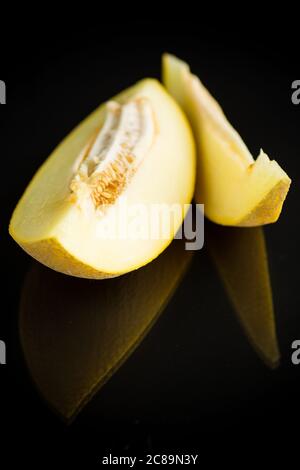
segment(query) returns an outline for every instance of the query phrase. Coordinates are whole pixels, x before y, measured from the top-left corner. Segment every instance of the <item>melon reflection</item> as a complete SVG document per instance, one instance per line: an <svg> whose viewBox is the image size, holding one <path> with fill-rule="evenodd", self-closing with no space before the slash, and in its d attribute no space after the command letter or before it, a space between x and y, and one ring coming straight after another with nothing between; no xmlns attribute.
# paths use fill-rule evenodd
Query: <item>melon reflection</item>
<svg viewBox="0 0 300 470"><path fill-rule="evenodd" d="M225 227L206 222L206 242L225 289L241 324L251 344L267 365L274 368L279 364L280 356L277 340L272 294L264 235L263 231L260 227L248 228L241 228Z"/></svg>
<svg viewBox="0 0 300 470"><path fill-rule="evenodd" d="M166 305L186 270L192 255L190 251L184 251L184 240L175 240L166 251L150 264L136 271L117 278L100 281L83 280L62 275L46 268L40 264L34 264L26 277L22 294L20 312L20 333L22 346L27 364L33 379L39 390L48 403L66 419L72 419L125 360L140 342Z"/></svg>

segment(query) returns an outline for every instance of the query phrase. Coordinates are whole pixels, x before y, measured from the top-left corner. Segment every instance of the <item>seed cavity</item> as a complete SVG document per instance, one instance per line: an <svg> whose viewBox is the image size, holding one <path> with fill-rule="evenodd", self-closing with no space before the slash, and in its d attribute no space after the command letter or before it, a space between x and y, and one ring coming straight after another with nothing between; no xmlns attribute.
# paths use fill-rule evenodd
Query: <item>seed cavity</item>
<svg viewBox="0 0 300 470"><path fill-rule="evenodd" d="M154 141L156 130L154 115L150 102L147 98L140 97L129 101L122 105L113 101L108 102L106 106L106 117L101 130L81 154L82 158L77 170L73 176L70 186L72 201L76 201L81 207L93 204L94 209L101 209L104 205L114 203L126 186L149 150Z"/></svg>

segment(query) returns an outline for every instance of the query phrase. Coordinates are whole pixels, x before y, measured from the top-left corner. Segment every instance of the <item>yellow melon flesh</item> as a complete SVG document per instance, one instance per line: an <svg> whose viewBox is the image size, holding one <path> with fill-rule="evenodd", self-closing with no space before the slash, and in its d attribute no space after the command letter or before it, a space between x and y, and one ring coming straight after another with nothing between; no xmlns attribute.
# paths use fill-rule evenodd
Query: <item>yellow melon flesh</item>
<svg viewBox="0 0 300 470"><path fill-rule="evenodd" d="M22 248L36 259L55 270L79 277L94 278L112 277L138 268L154 259L168 246L182 222L186 211L184 205L189 203L193 197L195 178L195 153L193 136L186 118L176 103L156 80L146 79L115 97L111 106L114 112L119 113L117 108L135 102L138 106L145 101L151 110L153 121L151 143L146 134L144 150L135 147L135 151L143 156L128 181L113 200L113 210L100 211L91 209L92 203L87 207L74 201L70 189L84 149L91 145L92 139L105 125L107 109L106 105L102 105L83 121L54 151L35 175L18 204L12 217L9 230L11 235ZM144 212L135 211L137 203L149 214L163 203L166 211L158 211L157 225L161 224L163 217L173 217L167 238L165 232L153 231L158 236L149 236L145 231L140 238L129 236L133 218L135 224L143 226ZM177 212L172 209L175 203L183 209ZM129 124L129 131L133 125L133 137L135 131L134 124ZM129 120L133 111L128 108ZM106 140L113 134L108 133ZM108 199L111 195L104 193ZM106 233L107 226L111 231Z"/></svg>
<svg viewBox="0 0 300 470"><path fill-rule="evenodd" d="M257 226L275 222L279 216L291 182L288 176L275 161L271 161L262 150L255 161L239 135L228 122L221 108L198 78L191 73L188 64L166 53L163 57L163 82L170 93L181 106L187 115L191 123L197 143L198 157L197 164L196 201L205 205L205 215L214 222L224 225L241 226Z"/></svg>

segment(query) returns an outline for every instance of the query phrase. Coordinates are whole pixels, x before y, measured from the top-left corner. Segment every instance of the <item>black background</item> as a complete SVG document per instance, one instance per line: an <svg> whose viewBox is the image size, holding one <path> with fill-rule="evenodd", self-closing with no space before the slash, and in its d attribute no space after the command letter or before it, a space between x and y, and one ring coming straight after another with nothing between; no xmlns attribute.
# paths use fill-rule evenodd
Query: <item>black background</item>
<svg viewBox="0 0 300 470"><path fill-rule="evenodd" d="M64 24L16 26L2 34L0 76L7 84L7 105L0 108L1 130L1 237L2 297L0 323L0 336L7 344L7 365L0 368L0 416L2 457L7 452L10 462L39 463L53 461L55 468L64 461L71 465L81 459L86 465L97 464L104 453L127 454L189 451L225 461L239 458L238 449L247 459L262 452L269 458L282 450L290 454L297 445L297 428L300 424L299 405L299 367L291 365L291 341L300 338L300 326L298 300L298 252L299 204L297 188L299 179L300 107L291 103L291 82L300 78L296 19L270 26L257 20L248 26L224 25L206 26L202 20L188 25L174 21L166 23L140 21L117 23L101 18L101 26L86 26L86 22L76 23L71 18ZM69 427L50 410L37 393L26 369L19 341L18 326L19 296L23 280L31 261L6 233L9 219L14 207L34 172L63 137L100 103L145 76L160 77L160 56L163 51L172 52L187 61L223 106L227 115L256 156L261 146L284 167L294 180L279 222L265 229L282 361L279 370L271 371L259 360L244 337L205 248L194 256L193 264L161 317L136 351L87 406Z"/></svg>

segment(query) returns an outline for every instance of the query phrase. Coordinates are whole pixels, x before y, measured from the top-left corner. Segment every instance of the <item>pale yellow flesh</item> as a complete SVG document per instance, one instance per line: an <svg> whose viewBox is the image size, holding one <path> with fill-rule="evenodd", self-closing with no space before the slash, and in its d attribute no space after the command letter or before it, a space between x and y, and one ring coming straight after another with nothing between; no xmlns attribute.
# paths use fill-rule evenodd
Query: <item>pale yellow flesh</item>
<svg viewBox="0 0 300 470"><path fill-rule="evenodd" d="M107 211L103 217L86 216L78 207L69 200L71 181L78 155L104 121L105 107L102 105L80 124L54 151L37 173L26 190L14 212L10 225L10 235L33 257L55 270L79 277L99 278L112 277L136 269L158 256L172 240L183 219L185 212L184 204L188 204L193 196L195 180L195 152L193 136L187 120L176 103L156 80L145 79L113 99L120 103L140 97L150 100L156 121L157 133L154 143L128 185L122 199L118 198L114 206L115 211L121 206L125 197L127 210L137 204L150 209L153 204L165 204L167 214L172 215L172 204L179 204L182 209L181 213L175 211L173 228L168 237L142 237L138 240L126 236L104 238L99 236L103 227L113 227L115 235L120 233L111 211Z"/></svg>
<svg viewBox="0 0 300 470"><path fill-rule="evenodd" d="M288 176L275 161L271 161L263 150L255 161L239 135L228 122L221 108L196 76L192 75L187 64L173 56L166 54L163 57L163 82L170 93L182 107L191 122L197 144L198 157L197 164L196 201L205 205L205 215L214 222L224 225L243 226L256 226L275 222L278 218L291 181Z"/></svg>

